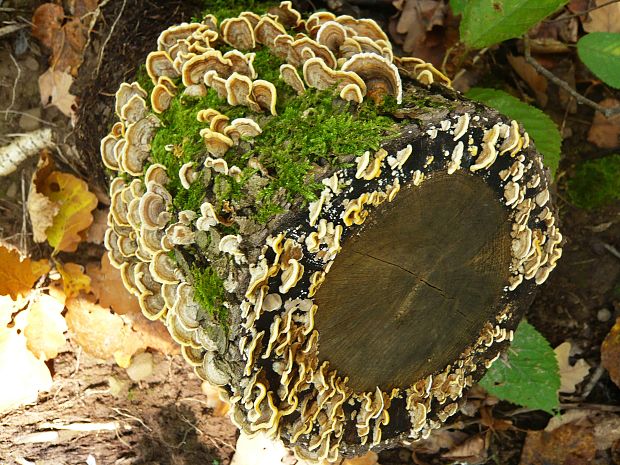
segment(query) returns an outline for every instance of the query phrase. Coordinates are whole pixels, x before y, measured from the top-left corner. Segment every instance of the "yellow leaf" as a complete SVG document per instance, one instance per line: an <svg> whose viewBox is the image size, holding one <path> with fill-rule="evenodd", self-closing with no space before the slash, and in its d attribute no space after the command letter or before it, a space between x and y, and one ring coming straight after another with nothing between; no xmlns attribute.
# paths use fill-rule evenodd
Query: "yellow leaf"
<svg viewBox="0 0 620 465"><path fill-rule="evenodd" d="M66 297L69 298L78 295L82 290L87 293L90 291L91 282L91 278L85 274L82 266L74 263L68 263L64 264L58 263L56 265L57 269L61 276L63 281L63 287Z"/></svg>
<svg viewBox="0 0 620 465"><path fill-rule="evenodd" d="M70 174L54 171L44 180L41 190L49 199L59 205L59 210L53 220L52 226L47 229L46 234L50 245L55 249L55 253L62 251L74 252L78 245L82 240L80 234L92 224L93 220L92 211L97 207L97 197L88 190L88 186L85 182Z"/></svg>
<svg viewBox="0 0 620 465"><path fill-rule="evenodd" d="M32 353L38 358L44 360L48 360L57 356L59 350L65 343L66 339L64 333L68 328L62 313L64 309L64 303L47 294L41 293L31 301L27 318L27 323L24 329L24 335L27 341L27 346Z"/></svg>
<svg viewBox="0 0 620 465"><path fill-rule="evenodd" d="M20 260L20 255L18 251L14 250L10 250L0 245L0 295L10 295L13 300L16 300L18 296L26 293L30 290L37 279L49 271L50 267L45 260L33 263L30 259Z"/></svg>

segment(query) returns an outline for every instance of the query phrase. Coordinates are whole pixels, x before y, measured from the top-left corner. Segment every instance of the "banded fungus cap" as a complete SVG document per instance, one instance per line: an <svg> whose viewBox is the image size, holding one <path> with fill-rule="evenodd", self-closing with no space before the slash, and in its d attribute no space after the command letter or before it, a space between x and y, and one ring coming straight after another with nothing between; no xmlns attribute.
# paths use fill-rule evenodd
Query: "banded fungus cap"
<svg viewBox="0 0 620 465"><path fill-rule="evenodd" d="M432 95L433 89L400 77L448 85L450 81L423 60L394 57L388 38L375 22L324 12L313 13L305 23L288 1L263 16L246 11L219 24L214 16L200 23L175 25L160 35L157 50L149 55L148 66L154 87L149 96L138 84L123 84L115 96L118 121L101 143L102 160L118 175L110 185L111 210L104 242L111 261L148 318L163 320L186 359L200 377L222 386L231 400L232 420L249 435L261 432L282 438L299 456L319 462L426 436L457 411L459 399L510 342L514 327L535 286L544 283L561 257L561 238L541 158L517 123L451 94ZM299 116L311 124L328 124L313 118L327 107L365 119L364 97L370 95L391 127L366 134L373 142L342 157L327 152L313 154L306 160L279 160L268 154L304 138L291 126L291 139L270 133L315 96L321 97ZM418 108L424 119L402 104L404 94L438 102L441 112ZM186 127L195 134L170 136L170 117L180 128L188 114L195 119ZM264 62L276 63L283 83L266 79ZM329 133L345 142L349 135L330 119ZM269 213L265 222L255 220L264 205ZM307 195L289 193L290 186L299 184ZM383 105L385 96L394 96L397 106ZM208 96L199 101L187 95Z"/></svg>

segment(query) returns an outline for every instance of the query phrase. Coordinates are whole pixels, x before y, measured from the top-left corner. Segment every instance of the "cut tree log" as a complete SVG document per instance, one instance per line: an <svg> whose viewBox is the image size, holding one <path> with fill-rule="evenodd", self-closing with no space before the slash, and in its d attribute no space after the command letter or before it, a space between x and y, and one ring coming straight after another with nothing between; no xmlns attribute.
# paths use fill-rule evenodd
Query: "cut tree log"
<svg viewBox="0 0 620 465"><path fill-rule="evenodd" d="M115 96L118 121L100 145L104 164L118 173L110 188L112 203L106 242L112 264L120 269L127 288L138 296L146 317L163 320L200 377L225 388L232 405L231 419L248 435L260 431L282 438L302 459L330 461L426 436L457 411L462 393L482 376L512 338L514 328L533 297L535 285L544 283L561 255L560 235L541 157L519 124L450 90L448 79L428 64L415 59L394 58L387 37L374 21L316 13L305 20L285 1L268 16L245 13L218 23L212 15L197 23L173 26L162 33L146 64L150 82L123 84Z"/></svg>

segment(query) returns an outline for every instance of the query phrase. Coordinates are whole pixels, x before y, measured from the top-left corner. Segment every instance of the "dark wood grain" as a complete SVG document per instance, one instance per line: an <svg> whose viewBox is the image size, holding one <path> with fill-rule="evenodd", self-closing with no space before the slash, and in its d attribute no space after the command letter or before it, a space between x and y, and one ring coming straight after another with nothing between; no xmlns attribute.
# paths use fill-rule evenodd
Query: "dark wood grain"
<svg viewBox="0 0 620 465"><path fill-rule="evenodd" d="M358 235L351 237L344 245L316 298L319 309L316 316L316 326L320 332L319 358L330 362L340 375L349 376L352 389L369 391L378 386L385 390L394 387L403 387L447 365L476 339L485 321L498 312L500 296L507 283L510 258L510 231L506 211L493 192L481 178L459 173L451 175L436 175L417 187L412 186L401 190L392 203L377 209Z"/></svg>

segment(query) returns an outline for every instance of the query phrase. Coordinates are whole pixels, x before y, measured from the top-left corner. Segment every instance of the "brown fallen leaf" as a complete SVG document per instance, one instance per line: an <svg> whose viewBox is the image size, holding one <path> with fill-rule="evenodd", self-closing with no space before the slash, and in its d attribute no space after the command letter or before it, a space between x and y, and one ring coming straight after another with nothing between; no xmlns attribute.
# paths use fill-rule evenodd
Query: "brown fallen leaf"
<svg viewBox="0 0 620 465"><path fill-rule="evenodd" d="M141 319L146 321L145 323L114 313L110 309L94 303L89 297L81 295L67 300L66 305L68 310L65 317L74 339L88 354L100 359L107 360L113 358L119 366L127 368L131 362L131 358L135 353L143 351L150 347L158 350L169 347L174 345L164 327L158 322L150 322L140 315ZM161 329L156 329L154 324L147 323L157 323Z"/></svg>
<svg viewBox="0 0 620 465"><path fill-rule="evenodd" d="M558 361L559 369L561 380L561 386L559 391L565 393L574 393L577 385L583 381L590 371L590 366L584 359L578 359L574 365L570 364L569 359L571 348L571 342L564 342L554 349L555 354Z"/></svg>
<svg viewBox="0 0 620 465"><path fill-rule="evenodd" d="M17 250L10 250L0 245L0 295L8 295L15 301L19 296L27 294L38 279L50 270L47 260L42 260L33 262L28 257L21 261L21 256Z"/></svg>
<svg viewBox="0 0 620 465"><path fill-rule="evenodd" d="M98 8L96 0L87 0L85 1L74 1L67 4L70 14L66 14L61 5L46 3L38 7L35 11L32 19L33 25L33 36L39 40L43 45L51 50L49 61L51 69L69 73L73 76L77 76L78 70L84 59L84 50L87 43L94 11Z"/></svg>
<svg viewBox="0 0 620 465"><path fill-rule="evenodd" d="M103 253L100 264L96 263L89 263L86 268L87 272L91 279L91 291L97 298L100 305L104 307L110 307L118 314L127 314L129 313L140 314L141 311L137 297L131 294L125 287L121 278L120 271L111 265L107 254Z"/></svg>
<svg viewBox="0 0 620 465"><path fill-rule="evenodd" d="M46 230L48 242L55 249L55 253L62 251L74 252L78 245L83 239L82 234L93 223L93 217L91 213L97 206L97 197L89 191L87 183L71 174L54 171L44 180L40 191L51 200L59 205L59 209L53 220L53 225Z"/></svg>
<svg viewBox="0 0 620 465"><path fill-rule="evenodd" d="M52 48L52 38L55 32L60 30L65 16L62 6L52 3L43 3L34 11L32 19L32 36L41 42L46 48Z"/></svg>
<svg viewBox="0 0 620 465"><path fill-rule="evenodd" d="M620 144L620 115L615 115L609 118L607 118L599 112L595 112L591 127L588 133L588 141L600 148L617 148ZM600 102L600 105L606 108L610 108L620 106L620 101L612 98L607 98Z"/></svg>
<svg viewBox="0 0 620 465"><path fill-rule="evenodd" d="M61 296L59 300L51 295L41 292L39 293L30 293L34 295L28 309L27 320L24 330L24 335L27 341L27 347L36 357L42 360L48 360L57 356L60 349L66 342L65 332L69 329L61 312L64 310L64 296Z"/></svg>
<svg viewBox="0 0 620 465"><path fill-rule="evenodd" d="M458 461L462 461L471 464L480 464L485 462L488 456L487 451L487 442L484 434L478 434L467 439L463 442L441 456L443 458Z"/></svg>
<svg viewBox="0 0 620 465"><path fill-rule="evenodd" d="M64 71L54 69L50 68L39 77L39 87L41 98L41 102L44 107L52 105L57 107L62 113L74 119L75 117L75 109L77 105L77 100L76 96L70 93L70 88L73 82L72 76Z"/></svg>
<svg viewBox="0 0 620 465"><path fill-rule="evenodd" d="M608 372L612 381L618 386L620 387L620 317L619 317L601 345L601 364Z"/></svg>
<svg viewBox="0 0 620 465"><path fill-rule="evenodd" d="M603 32L620 33L620 3L611 3L609 5L594 9L588 13L588 20L582 20L583 29L587 32ZM598 7L610 2L607 0L593 0L591 3L591 8Z"/></svg>
<svg viewBox="0 0 620 465"><path fill-rule="evenodd" d="M536 95L536 99L539 105L544 108L547 104L548 100L547 90L548 82L546 78L537 72L533 66L526 62L525 58L521 56L515 56L509 53L507 56L508 61L517 74L524 80Z"/></svg>
<svg viewBox="0 0 620 465"><path fill-rule="evenodd" d="M64 292L67 298L70 298L78 295L82 291L89 293L91 286L91 278L85 274L82 266L75 263L70 263L62 264L57 261L56 267L61 276L63 285Z"/></svg>
<svg viewBox="0 0 620 465"><path fill-rule="evenodd" d="M583 465L591 463L596 454L596 448L592 425L579 425L570 423L561 426L551 432L541 431L528 431L520 460L520 465Z"/></svg>
<svg viewBox="0 0 620 465"><path fill-rule="evenodd" d="M43 242L47 241L46 230L53 225L53 217L58 213L59 205L40 192L43 182L55 168L54 163L48 150L41 150L40 157L37 168L32 177L27 200L27 208L30 220L32 226L33 238L35 242Z"/></svg>

